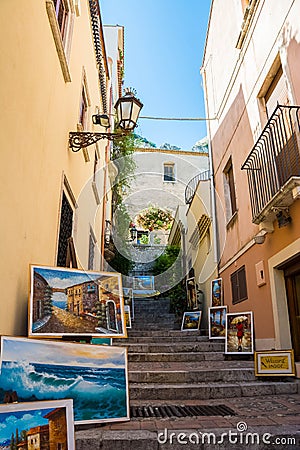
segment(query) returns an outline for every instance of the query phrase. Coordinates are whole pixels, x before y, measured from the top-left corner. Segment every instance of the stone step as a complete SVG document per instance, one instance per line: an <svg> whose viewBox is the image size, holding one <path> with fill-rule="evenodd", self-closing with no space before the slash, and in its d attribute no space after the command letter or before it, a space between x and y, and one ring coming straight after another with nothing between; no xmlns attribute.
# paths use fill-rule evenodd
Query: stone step
<svg viewBox="0 0 300 450"><path fill-rule="evenodd" d="M236 426L229 426L218 429L213 428L213 426L201 428L201 432L195 428L191 429L189 419L183 420L181 419L179 427L174 429L175 422L172 428L168 428L164 420L160 421L156 420L147 420L148 423L140 430L140 421L131 422L127 425L117 424L101 428L93 428L86 430L80 430L75 433L76 443L76 450L118 450L179 450L183 448L188 449L222 450L227 449L243 449L248 448L252 450L259 450L271 448L276 448L276 450L294 450L300 447L299 433L295 426L285 424L279 427L275 425L261 426L257 426L251 431L260 437L259 444L256 437L253 442L250 439L247 443L244 432L243 446L230 443L228 433L230 429L237 440L242 434L236 435ZM262 440L264 436L267 441L266 445L262 444ZM231 442L234 442L234 437L231 437ZM195 440L198 435L199 441ZM294 444L287 444L292 441ZM275 443L277 445L268 445Z"/></svg>
<svg viewBox="0 0 300 450"><path fill-rule="evenodd" d="M150 300L140 299L134 298L133 303L134 301L134 306L136 310L145 309L150 310L150 309L162 311L170 308L170 301L168 300Z"/></svg>
<svg viewBox="0 0 300 450"><path fill-rule="evenodd" d="M205 370L207 369L199 370L183 370L145 371L137 371L129 370L129 383L150 383L171 384L178 383L187 384L209 382L219 382L226 383L255 381L254 368L235 368L237 369Z"/></svg>
<svg viewBox="0 0 300 450"><path fill-rule="evenodd" d="M131 337L158 337L162 338L169 337L177 337L181 339L184 333L180 330L159 330L155 331L143 330L135 330L135 328L131 328L133 329L128 329L128 336ZM191 332L193 337L196 336L200 336L200 331L194 331L196 332ZM209 340L207 336L201 336L203 340Z"/></svg>
<svg viewBox="0 0 300 450"><path fill-rule="evenodd" d="M157 314L161 313L162 314L166 314L170 313L170 309L169 305L165 305L162 307L159 305L146 305L148 304L142 305L136 305L134 302L134 308L135 312L139 314L142 313L153 312Z"/></svg>
<svg viewBox="0 0 300 450"><path fill-rule="evenodd" d="M155 331L161 330L162 328L165 330L172 330L177 327L176 326L172 321L169 321L163 324L156 323L158 324L150 324L146 322L142 322L138 325L135 325L135 329L138 330L142 331L143 329L147 328L148 330Z"/></svg>
<svg viewBox="0 0 300 450"><path fill-rule="evenodd" d="M166 353L201 352L220 352L224 351L224 344L220 343L210 342L186 342L172 343L170 346L170 343L150 344L138 344L140 343L126 345L128 344L124 342L116 343L116 344L121 346L128 347L128 352L137 353Z"/></svg>
<svg viewBox="0 0 300 450"><path fill-rule="evenodd" d="M161 323L167 320L174 320L175 318L175 314L166 312L167 313L154 312L154 311L149 313L147 312L143 312L137 313L135 310L134 318L135 322L143 321L147 321L147 323L157 323L157 322ZM151 322L149 319L149 315L151 315Z"/></svg>
<svg viewBox="0 0 300 450"><path fill-rule="evenodd" d="M173 353L144 353L128 353L128 362L144 362L142 363L150 362L185 362L208 361L221 361L225 359L224 352L187 352L179 353L181 352Z"/></svg>
<svg viewBox="0 0 300 450"><path fill-rule="evenodd" d="M150 328L154 326L158 327L158 330L166 327L164 326L169 324L173 326L174 326L175 318L176 317L158 318L160 317L155 318L154 316L154 322L149 322L149 317L148 319L146 316L141 318L135 317L134 322L132 325L134 326L134 329L141 329L141 325L142 326L147 329L152 329Z"/></svg>
<svg viewBox="0 0 300 450"><path fill-rule="evenodd" d="M250 381L248 382L224 383L220 382L200 383L161 384L155 383L130 383L129 387L130 397L131 400L151 400L151 402L162 400L172 400L174 401L187 399L192 400L197 400L220 399L238 397L256 397L272 395L290 394L294 394L298 392L298 383L293 381L279 382L272 382Z"/></svg>
<svg viewBox="0 0 300 450"><path fill-rule="evenodd" d="M143 344L144 343L152 344L161 343L176 344L179 342L209 342L203 337L198 335L192 336L193 335L182 334L180 338L171 336L164 336L166 337L158 336L149 337L151 336L144 337L140 336L141 337L132 337L130 334L129 337L124 340L124 338L119 338L113 339L113 343L119 343L124 344L126 341L126 345L134 344L139 343ZM218 341L211 341L216 343Z"/></svg>

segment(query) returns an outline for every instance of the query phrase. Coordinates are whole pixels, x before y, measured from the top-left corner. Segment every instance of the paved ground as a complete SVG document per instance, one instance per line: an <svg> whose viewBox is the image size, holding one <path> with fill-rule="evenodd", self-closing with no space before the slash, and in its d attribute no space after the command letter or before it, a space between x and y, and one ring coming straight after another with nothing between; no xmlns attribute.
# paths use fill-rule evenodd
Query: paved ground
<svg viewBox="0 0 300 450"><path fill-rule="evenodd" d="M154 418L132 419L128 422L107 424L90 430L90 438L99 442L99 447L90 446L85 449L103 448L128 449L160 449L164 450L184 448L189 449L201 448L206 449L217 449L221 448L242 450L246 448L253 449L300 449L300 390L299 393L279 396L251 397L212 400L206 401L202 400L188 401L189 405L199 405L203 404L218 405L222 404L231 408L237 415L224 417L218 416L156 419ZM77 438L86 435L86 431L77 431ZM114 442L113 447L105 446L112 438ZM78 450L85 450L79 444ZM211 433L210 436L204 433ZM85 426L85 430L89 427Z"/></svg>
<svg viewBox="0 0 300 450"><path fill-rule="evenodd" d="M95 325L91 322L83 318L75 316L69 312L53 306L53 313L50 319L45 326L43 326L38 332L49 333L86 333L93 333L95 330Z"/></svg>

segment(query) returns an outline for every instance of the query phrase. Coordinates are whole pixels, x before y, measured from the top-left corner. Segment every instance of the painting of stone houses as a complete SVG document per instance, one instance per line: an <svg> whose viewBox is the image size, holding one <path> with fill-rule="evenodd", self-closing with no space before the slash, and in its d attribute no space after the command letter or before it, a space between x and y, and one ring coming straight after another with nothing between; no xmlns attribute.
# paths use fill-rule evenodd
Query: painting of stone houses
<svg viewBox="0 0 300 450"><path fill-rule="evenodd" d="M120 274L113 272L96 272L54 267L31 266L31 286L29 300L29 336L33 337L42 336L52 337L70 335L86 336L125 337L126 332L123 293Z"/></svg>
<svg viewBox="0 0 300 450"><path fill-rule="evenodd" d="M15 403L0 405L0 449L11 450L75 450L73 401L72 399L63 400Z"/></svg>

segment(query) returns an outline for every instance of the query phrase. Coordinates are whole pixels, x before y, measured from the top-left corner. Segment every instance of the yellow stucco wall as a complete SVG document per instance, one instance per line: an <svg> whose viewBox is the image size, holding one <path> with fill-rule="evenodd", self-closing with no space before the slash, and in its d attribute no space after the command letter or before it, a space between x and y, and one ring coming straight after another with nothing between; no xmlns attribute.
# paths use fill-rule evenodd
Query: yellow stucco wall
<svg viewBox="0 0 300 450"><path fill-rule="evenodd" d="M85 72L88 94L90 99L88 128L92 129L91 116L99 105L99 81L92 38L88 7L88 2L81 1L81 13L78 17L73 9L74 26L70 47L68 66L72 82L65 82L49 21L45 0L37 1L1 0L0 5L0 48L1 68L0 101L2 114L0 139L1 183L0 197L2 217L0 228L1 250L0 271L1 275L0 334L26 334L27 321L28 269L29 264L56 265L57 246L63 179L64 175L78 204L75 216L74 235L80 266L87 269L89 229L91 224L100 245L102 208L97 204L91 186L94 167L95 146L89 147L90 162L85 162L82 151L74 154L68 147L68 131L77 131L83 76ZM105 141L99 143L100 166L104 164ZM97 180L100 200L103 196L103 177L100 173ZM74 8L72 0L69 7Z"/></svg>

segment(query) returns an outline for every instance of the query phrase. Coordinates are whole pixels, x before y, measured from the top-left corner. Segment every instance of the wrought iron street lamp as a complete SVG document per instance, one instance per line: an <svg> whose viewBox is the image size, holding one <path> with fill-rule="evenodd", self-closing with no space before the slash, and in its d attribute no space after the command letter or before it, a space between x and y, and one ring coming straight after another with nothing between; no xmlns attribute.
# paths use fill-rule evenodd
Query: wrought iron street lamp
<svg viewBox="0 0 300 450"><path fill-rule="evenodd" d="M73 152L77 152L82 148L88 147L101 139L107 139L112 141L117 138L124 136L134 129L137 123L138 117L143 105L134 95L131 90L127 90L126 94L118 99L115 106L117 117L117 122L116 129L122 130L114 133L106 132L102 133L85 131L81 132L69 132L69 145ZM104 114L92 115L93 124L100 125L106 128L110 128L110 121L108 116Z"/></svg>
<svg viewBox="0 0 300 450"><path fill-rule="evenodd" d="M110 220L105 220L106 225L104 231L104 236L105 246L108 246L110 244L111 236L111 224Z"/></svg>
<svg viewBox="0 0 300 450"><path fill-rule="evenodd" d="M130 229L130 235L131 241L134 241L136 239L137 235L137 230L134 224Z"/></svg>

